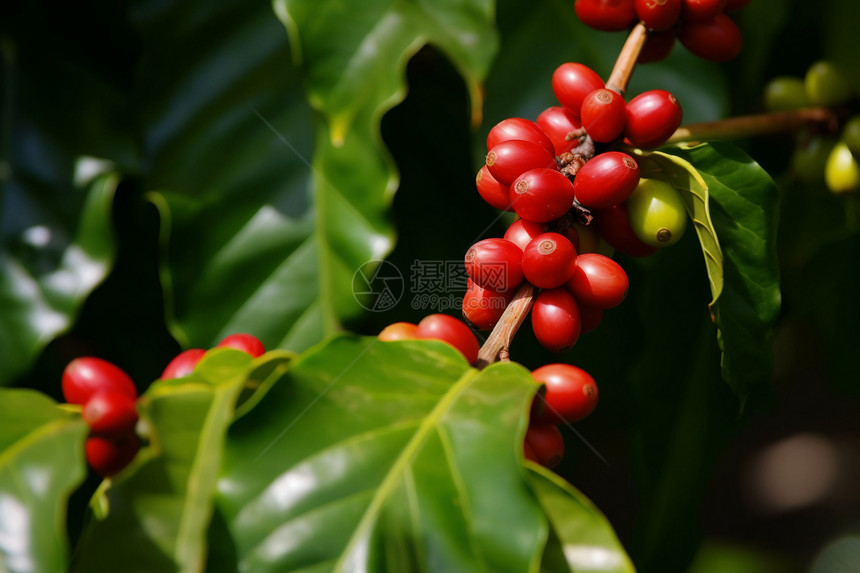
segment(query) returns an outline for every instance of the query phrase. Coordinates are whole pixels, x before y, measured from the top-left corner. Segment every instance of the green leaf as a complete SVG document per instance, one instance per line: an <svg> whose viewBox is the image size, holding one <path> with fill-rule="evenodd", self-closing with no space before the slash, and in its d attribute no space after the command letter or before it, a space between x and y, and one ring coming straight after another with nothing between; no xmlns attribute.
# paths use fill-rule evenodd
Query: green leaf
<svg viewBox="0 0 860 573"><path fill-rule="evenodd" d="M711 305L718 300L722 292L724 283L723 270L723 257L718 238L710 217L708 185L692 164L678 157L659 152L651 152L639 156L639 162L643 177L660 179L668 182L679 191L692 221L700 243L704 257L712 295Z"/></svg>
<svg viewBox="0 0 860 573"><path fill-rule="evenodd" d="M528 408L537 387L525 369L515 364L496 364L480 372L469 368L460 355L448 345L431 341L384 343L372 338L339 337L301 357L271 388L254 409L230 428L218 496L219 515L233 536L237 569L252 571L440 571L535 571L546 532L545 521L523 477L521 445Z"/></svg>
<svg viewBox="0 0 860 573"><path fill-rule="evenodd" d="M366 262L383 258L393 246L393 233L389 210L399 180L380 138L381 116L405 96L405 62L428 41L444 51L461 70L479 108L479 87L496 47L492 5L488 0L434 4L366 2L358 9L334 1L278 2L275 11L287 23L294 56L300 63L313 113L305 103L296 67L290 64L286 35L268 3L219 0L191 19L188 6L177 4L164 8L156 1L138 3L134 19L148 57L140 73L150 164L145 184L163 217L164 277L171 331L183 345L208 346L232 331L252 332L269 348L307 349L363 310L350 292L354 273Z"/></svg>
<svg viewBox="0 0 860 573"><path fill-rule="evenodd" d="M724 256L724 286L721 296L712 305L713 316L718 329L718 339L722 353L722 375L743 403L750 392L766 384L770 379L773 361L769 343L769 333L779 314L781 301L776 239L779 192L770 176L755 162L734 146L722 143L712 143L670 152L693 164L707 186L710 197L710 213Z"/></svg>
<svg viewBox="0 0 860 573"><path fill-rule="evenodd" d="M47 344L70 327L86 297L105 277L112 266L115 251L111 213L118 177L111 175L101 175L80 189L59 189L60 182L37 183L22 173L4 191L4 208L10 212L8 219L4 219L3 244L0 254L0 296L3 300L3 311L0 315L0 385L8 384L17 376L25 372ZM67 210L79 209L78 216L67 222ZM99 168L99 164L93 160L83 160L79 164ZM72 197L58 200L52 193L61 191ZM36 191L44 184L51 192Z"/></svg>
<svg viewBox="0 0 860 573"><path fill-rule="evenodd" d="M139 402L142 425L151 444L140 452L131 466L110 480L104 482L92 501L92 514L76 550L74 564L74 571L202 571L206 552L206 535L212 512L213 499L226 431L233 419L234 407L239 393L253 374L265 371L271 362L281 364L284 360L283 353L266 354L255 360L245 353L230 348L208 352L191 376L154 383Z"/></svg>
<svg viewBox="0 0 860 573"><path fill-rule="evenodd" d="M542 467L529 463L529 482L538 501L548 517L550 525L550 541L542 565L543 571L560 571L580 573L596 572L613 573L634 573L635 569L611 526L601 512L580 492L556 474Z"/></svg>
<svg viewBox="0 0 860 573"><path fill-rule="evenodd" d="M68 542L66 534L66 504L71 493L80 485L86 474L83 448L87 427L78 416L58 408L56 403L45 395L32 390L0 389L0 505L0 571L14 573L34 573L46 571L66 571L68 555Z"/></svg>

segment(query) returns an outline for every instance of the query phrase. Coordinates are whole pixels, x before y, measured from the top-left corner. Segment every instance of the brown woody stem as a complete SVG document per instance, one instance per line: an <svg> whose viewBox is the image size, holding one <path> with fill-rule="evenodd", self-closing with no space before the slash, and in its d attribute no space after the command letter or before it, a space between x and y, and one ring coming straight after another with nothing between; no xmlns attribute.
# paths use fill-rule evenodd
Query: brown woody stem
<svg viewBox="0 0 860 573"><path fill-rule="evenodd" d="M481 348L475 366L480 369L496 361L509 361L509 348L517 331L524 321L532 307L534 298L534 287L526 281L520 287L507 307L496 325Z"/></svg>
<svg viewBox="0 0 860 573"><path fill-rule="evenodd" d="M623 96L636 65L641 51L647 38L648 30L642 22L639 22L631 31L617 59L609 78L606 83L607 88L617 92Z"/></svg>
<svg viewBox="0 0 860 573"><path fill-rule="evenodd" d="M715 121L692 124L679 127L666 143L697 142L730 139L738 139L793 131L801 127L812 124L825 124L832 129L838 126L839 116L834 110L822 107L735 117Z"/></svg>

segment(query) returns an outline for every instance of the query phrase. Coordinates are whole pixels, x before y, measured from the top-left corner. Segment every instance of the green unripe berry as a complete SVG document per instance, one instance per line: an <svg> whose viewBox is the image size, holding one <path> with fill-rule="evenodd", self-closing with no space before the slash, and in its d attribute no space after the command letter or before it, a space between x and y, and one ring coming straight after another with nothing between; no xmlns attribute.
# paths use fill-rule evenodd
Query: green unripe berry
<svg viewBox="0 0 860 573"><path fill-rule="evenodd" d="M842 139L854 155L855 159L860 159L860 115L854 116L845 124L842 134Z"/></svg>
<svg viewBox="0 0 860 573"><path fill-rule="evenodd" d="M816 105L831 106L841 105L851 99L853 92L852 88L844 72L833 63L826 61L818 61L808 69L804 82L807 96L811 103Z"/></svg>
<svg viewBox="0 0 860 573"><path fill-rule="evenodd" d="M642 178L633 194L626 201L631 228L639 239L650 246L661 247L672 245L680 239L686 229L688 216L684 203L679 192L667 182L661 180Z"/></svg>
<svg viewBox="0 0 860 573"><path fill-rule="evenodd" d="M787 76L775 77L766 85L764 97L765 101L765 107L771 111L788 111L805 107L810 105L803 79Z"/></svg>
<svg viewBox="0 0 860 573"><path fill-rule="evenodd" d="M828 158L825 169L825 182L829 190L836 194L848 193L856 191L860 188L860 166L846 144L841 140L833 148Z"/></svg>
<svg viewBox="0 0 860 573"><path fill-rule="evenodd" d="M823 180L826 163L831 151L837 142L836 138L828 136L824 137L816 135L811 137L806 137L796 146L791 159L791 169L800 181L810 184L820 184Z"/></svg>

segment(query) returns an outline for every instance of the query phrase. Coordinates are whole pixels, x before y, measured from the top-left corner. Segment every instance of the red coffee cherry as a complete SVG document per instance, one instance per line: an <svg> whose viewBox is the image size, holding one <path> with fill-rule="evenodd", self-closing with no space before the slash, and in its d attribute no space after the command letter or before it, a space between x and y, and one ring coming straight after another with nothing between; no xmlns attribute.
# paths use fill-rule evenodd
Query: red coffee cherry
<svg viewBox="0 0 860 573"><path fill-rule="evenodd" d="M82 418L94 432L101 434L106 437L116 437L126 434L133 433L138 417L135 400L124 394L113 391L101 391L94 394L85 404L82 411Z"/></svg>
<svg viewBox="0 0 860 573"><path fill-rule="evenodd" d="M598 74L583 64L569 62L561 65L554 71L552 78L552 89L559 102L574 115L574 119L580 117L582 103L586 96L596 90L606 86Z"/></svg>
<svg viewBox="0 0 860 573"><path fill-rule="evenodd" d="M557 168L554 155L546 150L543 146L528 141L518 140L510 140L499 143L491 149L486 158L486 164L490 172L496 180L503 184L510 185L522 174L532 169L541 168Z"/></svg>
<svg viewBox="0 0 860 573"><path fill-rule="evenodd" d="M603 88L590 93L583 101L581 112L582 125L594 141L602 143L612 142L620 136L624 129L626 121L626 103L621 95L611 90Z"/></svg>
<svg viewBox="0 0 860 573"><path fill-rule="evenodd" d="M194 369L206 353L206 350L196 348L186 350L180 353L169 362L160 376L160 380L165 380L185 377L192 373Z"/></svg>
<svg viewBox="0 0 860 573"><path fill-rule="evenodd" d="M581 334L585 334L596 329L602 321L603 315L603 309L591 307L580 303L579 306L581 322Z"/></svg>
<svg viewBox="0 0 860 573"><path fill-rule="evenodd" d="M742 35L739 29L732 19L721 13L708 20L682 23L678 37L682 44L693 54L707 60L717 62L726 62L735 58L741 51L743 42Z"/></svg>
<svg viewBox="0 0 860 573"><path fill-rule="evenodd" d="M574 185L565 175L554 169L539 168L527 171L518 177L510 187L510 202L514 211L523 219L540 223L550 222L563 216L572 207L574 196Z"/></svg>
<svg viewBox="0 0 860 573"><path fill-rule="evenodd" d="M726 4L726 0L682 0L682 17L685 22L703 21L708 20L716 16L722 12Z"/></svg>
<svg viewBox="0 0 860 573"><path fill-rule="evenodd" d="M512 242L502 238L490 238L478 242L469 249L465 256L465 268L471 280L480 287L500 292L514 291L523 280L522 265L523 250Z"/></svg>
<svg viewBox="0 0 860 573"><path fill-rule="evenodd" d="M537 236L547 231L547 225L542 223L533 222L522 219L518 219L509 226L504 235L504 238L512 242L524 250L529 243Z"/></svg>
<svg viewBox="0 0 860 573"><path fill-rule="evenodd" d="M610 151L597 155L587 162L577 173L574 180L574 193L577 200L582 205L591 209L601 209L624 201L632 194L639 182L640 174L640 169L636 161L630 156L621 152Z"/></svg>
<svg viewBox="0 0 860 573"><path fill-rule="evenodd" d="M621 303L626 297L629 286L629 280L627 274L619 264L610 258L597 253L578 254L573 275L565 285L575 297L578 302L591 307L601 309L613 308Z"/></svg>
<svg viewBox="0 0 860 573"><path fill-rule="evenodd" d="M581 319L577 302L573 295L563 288L542 290L535 300L532 310L531 322L534 333L538 341L543 347L552 352L567 352L576 344L581 332Z"/></svg>
<svg viewBox="0 0 860 573"><path fill-rule="evenodd" d="M381 341L414 340L418 338L417 333L417 325L409 322L397 322L387 326L378 334L377 338Z"/></svg>
<svg viewBox="0 0 860 573"><path fill-rule="evenodd" d="M621 253L636 257L646 257L655 254L659 249L646 244L639 239L632 229L627 211L626 203L619 203L595 213L595 223L600 234L609 245Z"/></svg>
<svg viewBox="0 0 860 573"><path fill-rule="evenodd" d="M139 450L140 442L136 434L130 433L117 437L109 437L94 434L87 438L85 445L85 454L88 464L101 476L105 478L110 477L118 473L132 461Z"/></svg>
<svg viewBox="0 0 860 573"><path fill-rule="evenodd" d="M751 2L751 0L727 0L725 7L725 11L731 11L738 10L743 8Z"/></svg>
<svg viewBox="0 0 860 573"><path fill-rule="evenodd" d="M537 118L537 124L551 140L554 146L554 153L557 156L569 151L579 143L577 139L567 140L568 135L580 129L581 127L578 116L573 112L567 108L560 106L554 106L544 110Z"/></svg>
<svg viewBox="0 0 860 573"><path fill-rule="evenodd" d="M434 339L443 341L454 347L465 357L469 364L473 364L477 359L479 348L477 339L469 327L461 321L451 316L442 314L432 314L423 318L417 325L416 335L420 339Z"/></svg>
<svg viewBox="0 0 860 573"><path fill-rule="evenodd" d="M634 0L634 6L638 17L649 29L657 31L666 31L673 27L678 21L680 17L682 8L682 0Z"/></svg>
<svg viewBox="0 0 860 573"><path fill-rule="evenodd" d="M545 233L538 236L529 243L523 253L522 271L525 277L530 283L539 288L551 289L563 285L571 276L575 267L576 251L570 240L558 233Z"/></svg>
<svg viewBox="0 0 860 573"><path fill-rule="evenodd" d="M124 394L133 400L137 398L137 390L131 378L120 368L108 361L94 357L82 357L72 360L66 367L62 375L62 389L64 397L69 404L84 404L98 391L108 390Z"/></svg>
<svg viewBox="0 0 860 573"><path fill-rule="evenodd" d="M510 186L498 182L492 175L486 165L483 165L476 177L476 187L481 197L494 208L505 211L512 211L510 204Z"/></svg>
<svg viewBox="0 0 860 573"><path fill-rule="evenodd" d="M681 124L683 115L682 109L676 98L670 92L663 90L651 90L642 93L633 98L627 105L627 120L624 135L631 144L638 147L650 148L657 147L665 142Z"/></svg>
<svg viewBox="0 0 860 573"><path fill-rule="evenodd" d="M557 426L544 424L529 424L524 441L524 454L527 458L548 468L556 467L562 461L564 454L564 444L563 437Z"/></svg>
<svg viewBox="0 0 860 573"><path fill-rule="evenodd" d="M638 63L642 64L662 61L669 55L674 47L676 39L676 29L671 30L650 32L637 59Z"/></svg>
<svg viewBox="0 0 860 573"><path fill-rule="evenodd" d="M574 6L576 14L583 23L592 28L604 31L622 31L631 27L636 23L637 17L633 0L576 0Z"/></svg>
<svg viewBox="0 0 860 573"><path fill-rule="evenodd" d="M546 391L541 402L541 396L536 397L536 411L540 412L535 422L548 424L571 423L581 420L590 414L596 406L598 401L598 388L593 378L581 368L568 364L550 364L538 368L532 372L533 379L546 386Z"/></svg>
<svg viewBox="0 0 860 573"><path fill-rule="evenodd" d="M468 278L467 283L467 290L462 303L463 318L474 328L478 330L489 330L493 328L501 317L514 294L513 290L504 293L482 288Z"/></svg>
<svg viewBox="0 0 860 573"><path fill-rule="evenodd" d="M549 154L554 155L554 146L550 139L536 123L524 118L508 118L495 125L490 131L487 138L487 151L491 150L498 144L504 141L515 140L522 140L532 142L546 149Z"/></svg>
<svg viewBox="0 0 860 573"><path fill-rule="evenodd" d="M235 333L224 338L217 346L219 348L232 348L243 351L255 358L260 356L265 353L265 349L261 341L252 335L245 333Z"/></svg>

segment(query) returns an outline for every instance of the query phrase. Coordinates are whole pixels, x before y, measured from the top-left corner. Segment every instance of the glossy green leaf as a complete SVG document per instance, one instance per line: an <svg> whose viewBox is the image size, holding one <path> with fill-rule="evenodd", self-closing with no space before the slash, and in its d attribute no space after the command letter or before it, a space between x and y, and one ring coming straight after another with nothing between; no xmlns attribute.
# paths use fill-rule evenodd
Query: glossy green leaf
<svg viewBox="0 0 860 573"><path fill-rule="evenodd" d="M279 2L274 8L290 29L287 34L267 2L219 0L189 19L189 8L178 3L162 8L157 1L138 2L134 18L149 56L141 73L147 130L147 153L152 159L145 183L162 215L166 264L163 269L172 332L184 345L205 346L234 331L255 333L270 348L305 349L340 327L341 321L363 311L351 293L352 277L364 263L384 257L392 247L393 231L388 210L399 180L381 140L379 126L382 115L405 96L404 69L409 57L430 41L457 62L479 106L478 87L496 47L491 4L488 0L438 4L371 2L357 8L333 1ZM306 83L308 107L287 47L288 35Z"/></svg>
<svg viewBox="0 0 860 573"><path fill-rule="evenodd" d="M724 287L721 295L712 306L714 320L719 330L718 339L723 354L722 365L723 376L743 402L751 390L767 383L771 375L773 362L769 342L769 333L779 314L781 301L776 243L779 192L770 176L755 162L734 146L722 143L712 143L671 152L694 165L707 186L710 196L710 213L724 256Z"/></svg>
<svg viewBox="0 0 860 573"><path fill-rule="evenodd" d="M111 211L118 178L112 175L101 175L77 189L68 181L68 189L60 189L60 182L41 182L52 192L61 191L70 195L70 199L58 200L50 193L44 194L36 190L40 185L22 174L4 189L4 207L8 213L2 232L4 241L0 256L0 296L3 300L3 311L0 315L0 385L8 384L16 376L24 373L48 343L71 326L84 300L104 278L112 266L115 251L112 232ZM94 160L80 160L80 170L105 168ZM70 204L81 203L78 216L68 221L67 210Z"/></svg>
<svg viewBox="0 0 860 573"><path fill-rule="evenodd" d="M0 571L11 573L35 573L66 570L69 550L66 532L66 504L71 493L80 485L86 474L83 446L88 429L79 416L59 408L53 400L34 390L0 389Z"/></svg>
<svg viewBox="0 0 860 573"><path fill-rule="evenodd" d="M73 570L82 572L105 571L201 571L206 557L206 537L227 426L232 422L236 400L248 380L255 380L253 373L265 372L273 362L279 366L284 360L282 353L267 354L255 360L245 353L230 349L220 349L207 354L189 377L155 383L139 401L142 425L150 445L141 451L131 466L110 480L104 482L92 501L92 514L76 550Z"/></svg>
<svg viewBox="0 0 860 573"><path fill-rule="evenodd" d="M704 257L712 295L711 306L719 298L723 288L723 257L718 238L711 219L709 209L709 194L707 184L692 164L679 157L659 152L644 153L639 159L643 177L665 180L679 191L692 221L700 243Z"/></svg>
<svg viewBox="0 0 860 573"><path fill-rule="evenodd" d="M428 341L384 343L372 338L339 337L301 357L270 389L254 409L230 428L219 489L218 512L236 545L221 552L235 557L235 565L222 565L223 570L265 571L439 571L535 571L546 532L543 515L533 498L523 474L520 447L527 412L536 388L526 369L514 364L496 364L480 372L469 368L459 353L445 344Z"/></svg>
<svg viewBox="0 0 860 573"><path fill-rule="evenodd" d="M611 526L601 512L579 491L556 474L542 467L529 463L529 481L536 498L548 517L550 525L550 541L542 563L542 571L581 573L634 573L635 569Z"/></svg>

